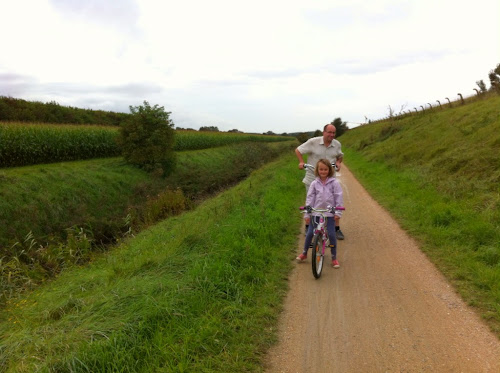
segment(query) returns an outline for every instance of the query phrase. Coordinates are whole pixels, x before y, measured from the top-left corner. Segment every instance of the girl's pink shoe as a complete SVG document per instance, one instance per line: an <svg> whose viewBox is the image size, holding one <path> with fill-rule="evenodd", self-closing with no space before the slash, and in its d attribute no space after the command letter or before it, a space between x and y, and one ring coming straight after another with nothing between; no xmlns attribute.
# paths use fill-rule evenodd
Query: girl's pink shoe
<svg viewBox="0 0 500 373"><path fill-rule="evenodd" d="M299 262L305 261L307 259L307 255L302 253L303 254L301 254L295 259Z"/></svg>

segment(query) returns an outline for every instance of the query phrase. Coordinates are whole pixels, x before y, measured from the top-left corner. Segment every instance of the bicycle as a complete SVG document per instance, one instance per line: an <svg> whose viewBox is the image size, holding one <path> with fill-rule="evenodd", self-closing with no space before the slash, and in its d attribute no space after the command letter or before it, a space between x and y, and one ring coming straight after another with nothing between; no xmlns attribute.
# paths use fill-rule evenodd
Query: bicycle
<svg viewBox="0 0 500 373"><path fill-rule="evenodd" d="M311 254L312 270L314 276L317 280L321 276L324 260L325 248L328 246L330 242L327 229L327 219L328 217L323 214L327 212L333 213L337 210L345 210L345 207L335 207L329 206L325 209L318 209L308 206L298 208L304 213L310 213L314 212L319 213L319 221L314 231L312 242Z"/></svg>

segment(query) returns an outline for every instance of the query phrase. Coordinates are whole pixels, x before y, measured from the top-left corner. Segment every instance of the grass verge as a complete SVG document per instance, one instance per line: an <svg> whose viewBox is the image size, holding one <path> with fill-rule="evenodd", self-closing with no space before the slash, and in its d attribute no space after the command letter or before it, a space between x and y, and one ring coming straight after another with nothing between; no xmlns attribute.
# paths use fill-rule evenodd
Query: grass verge
<svg viewBox="0 0 500 373"><path fill-rule="evenodd" d="M111 372L172 371L181 372L260 371L262 354L276 338L275 324L281 308L301 220L296 208L303 201L303 186L297 182L296 165L291 156L285 156L257 171L237 186L200 205L196 210L166 220L122 244L119 248L84 268L73 268L65 272L56 280L9 304L2 312L1 329L0 367L7 372L71 371L76 372L102 371Z"/></svg>

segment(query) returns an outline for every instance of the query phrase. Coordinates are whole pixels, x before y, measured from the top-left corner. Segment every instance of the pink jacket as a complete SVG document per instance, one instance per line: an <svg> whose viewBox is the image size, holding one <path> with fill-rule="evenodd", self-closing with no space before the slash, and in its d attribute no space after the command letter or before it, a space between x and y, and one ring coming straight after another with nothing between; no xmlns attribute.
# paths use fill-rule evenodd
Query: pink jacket
<svg viewBox="0 0 500 373"><path fill-rule="evenodd" d="M334 177L328 177L324 185L320 178L316 176L316 179L311 182L306 199L306 206L310 206L316 208L327 208L328 205L338 207L343 205L343 192L340 184ZM342 216L342 211L336 211L335 215ZM333 216L334 214L327 212L329 213L324 213L325 216ZM312 212L313 216L319 214ZM305 216L307 217L310 215L306 213Z"/></svg>

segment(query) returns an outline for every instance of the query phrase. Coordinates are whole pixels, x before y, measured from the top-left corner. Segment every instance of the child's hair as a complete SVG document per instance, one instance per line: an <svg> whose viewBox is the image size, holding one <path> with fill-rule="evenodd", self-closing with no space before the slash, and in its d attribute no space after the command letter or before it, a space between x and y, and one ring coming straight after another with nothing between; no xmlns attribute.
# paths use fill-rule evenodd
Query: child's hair
<svg viewBox="0 0 500 373"><path fill-rule="evenodd" d="M315 174L318 178L319 176L319 164L321 163L327 166L329 170L328 175L328 177L333 177L334 173L334 170L332 164L326 159L320 159L317 163L315 169Z"/></svg>

